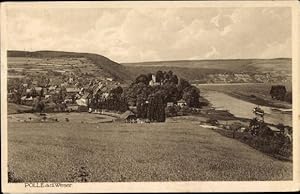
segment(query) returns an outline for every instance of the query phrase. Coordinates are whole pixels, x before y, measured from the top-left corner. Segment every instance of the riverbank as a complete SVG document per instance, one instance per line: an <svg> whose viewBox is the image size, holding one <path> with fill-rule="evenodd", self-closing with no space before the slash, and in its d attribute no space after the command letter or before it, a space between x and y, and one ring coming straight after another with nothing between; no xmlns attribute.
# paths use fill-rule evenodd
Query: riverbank
<svg viewBox="0 0 300 194"><path fill-rule="evenodd" d="M213 108L217 111L227 111L231 114L236 118L252 119L256 116L253 113L253 108L257 107L259 104L252 103L232 96L224 92L212 90L204 89L200 89L202 97L209 101L209 106ZM276 125L281 124L292 127L292 111L285 111L286 109L280 109L272 107L264 106L259 107L265 112L264 119L266 123Z"/></svg>
<svg viewBox="0 0 300 194"><path fill-rule="evenodd" d="M272 99L269 93L271 88L272 84L262 83L243 83L241 84L198 84L194 86L196 86L202 91L208 90L221 92L238 99L253 103L262 106L267 106L277 108L291 109L293 105L287 102ZM292 87L291 84L287 83L289 84L283 84L287 87L287 91L291 91Z"/></svg>
<svg viewBox="0 0 300 194"><path fill-rule="evenodd" d="M266 100L262 98L252 94L248 95L239 93L229 92L223 92L233 97L249 102L254 103L261 106L265 106L277 108L286 109L291 109L292 107L292 105L285 103L287 102L283 102L267 99L269 100Z"/></svg>

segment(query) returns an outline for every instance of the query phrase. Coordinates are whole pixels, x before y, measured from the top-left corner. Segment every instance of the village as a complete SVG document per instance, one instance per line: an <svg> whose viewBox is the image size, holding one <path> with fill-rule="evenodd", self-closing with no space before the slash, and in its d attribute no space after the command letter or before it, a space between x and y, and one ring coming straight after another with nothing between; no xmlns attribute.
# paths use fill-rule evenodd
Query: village
<svg viewBox="0 0 300 194"><path fill-rule="evenodd" d="M164 107L173 109L175 105L180 108L187 108L187 100L195 112L200 107L197 101L199 98L199 93L195 87L190 85L187 81L181 79L182 83L180 87L192 88L192 96L182 96L184 88L181 88L181 95L185 100L180 97L178 98L179 93L175 85L179 83L176 75L172 76L172 72L156 72L160 80L158 82L155 74L143 75L138 76L136 81L129 86L124 85L110 77L103 78L99 78L79 76L72 72L67 71L53 76L46 77L47 75L28 76L21 78L10 78L8 89L8 102L31 107L26 111L39 113L64 112L80 112L99 113L105 111L114 111L119 114L128 111L131 119L133 114L141 117L139 119L146 119L147 106L151 100L148 96L151 92L156 93L155 96L159 95L159 92L165 92L170 93L159 106L163 108L161 111L164 116ZM197 100L190 101L195 95ZM165 116L163 117L161 121L165 121ZM49 69L48 74L53 72ZM160 94L159 98L163 98ZM123 88L127 89L125 92ZM170 88L167 86L173 86ZM137 122L132 120L131 122ZM152 91L152 89L157 91Z"/></svg>
<svg viewBox="0 0 300 194"><path fill-rule="evenodd" d="M257 107L253 110L253 119L246 122L239 118L237 118L225 111L218 111L212 107L208 101L200 95L200 90L184 79L180 78L171 71L167 72L159 71L155 73L141 74L130 84L123 84L111 77L98 77L88 73L80 74L73 71L67 71L55 73L50 69L43 74L30 74L22 78L14 77L9 79L8 92L8 102L18 106L28 107L24 110L15 112L36 114L18 119L18 114L9 116L20 122L42 122L46 123L53 122L61 122L102 123L109 122L141 123L166 122L167 118L176 118L189 115L198 119L201 127L207 127L217 131L221 134L232 134L228 137L235 138L239 137L240 141L250 145L264 152L268 153L288 159L292 157L291 151L292 139L292 128L281 124L279 125L264 123L264 111ZM274 86L271 90L272 99L284 100L285 88L278 86ZM273 144L257 144L257 140L264 142L267 140L273 142ZM84 114L102 115L103 120ZM219 121L214 116L221 117ZM227 120L233 120L228 123Z"/></svg>
<svg viewBox="0 0 300 194"><path fill-rule="evenodd" d="M89 100L92 95L96 95L101 89L101 99L106 100L109 96L110 91L119 86L119 82L113 82L112 78L107 78L104 80L83 80L89 83L85 86L79 87L80 81L75 81L75 76L71 72L70 76L65 76L64 78L66 81L60 84L52 85L52 80L44 80L47 78L40 78L40 81L36 81L26 80L24 84L24 82L16 83L16 88L9 90L8 95L8 101L23 105L32 106L37 111L56 112L63 111L88 111L88 106Z"/></svg>
<svg viewBox="0 0 300 194"><path fill-rule="evenodd" d="M283 82L283 83L291 80L291 75L287 76L281 76L283 75L279 72L276 74L268 72L263 73L257 73L241 72L239 73L228 73L208 74L205 78L205 83L261 83L272 82L274 83L279 82Z"/></svg>

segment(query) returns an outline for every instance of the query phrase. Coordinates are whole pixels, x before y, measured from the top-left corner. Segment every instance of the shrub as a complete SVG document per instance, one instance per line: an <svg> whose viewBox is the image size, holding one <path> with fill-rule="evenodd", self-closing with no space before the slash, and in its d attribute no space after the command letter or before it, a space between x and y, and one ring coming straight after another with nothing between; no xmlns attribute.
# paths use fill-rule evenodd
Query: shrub
<svg viewBox="0 0 300 194"><path fill-rule="evenodd" d="M187 115L191 113L191 109L189 107L185 106L183 107L181 107L180 110L181 111L183 115Z"/></svg>
<svg viewBox="0 0 300 194"><path fill-rule="evenodd" d="M290 102L288 103L292 103L292 92L287 92L285 96L285 101Z"/></svg>
<svg viewBox="0 0 300 194"><path fill-rule="evenodd" d="M210 124L215 126L219 124L218 120L210 118L210 120L209 118L206 122Z"/></svg>
<svg viewBox="0 0 300 194"><path fill-rule="evenodd" d="M199 104L200 107L208 106L210 104L208 102L200 101Z"/></svg>
<svg viewBox="0 0 300 194"><path fill-rule="evenodd" d="M270 93L271 97L278 100L284 100L285 98L285 97L287 90L286 92L286 87L282 85L273 85L271 88Z"/></svg>
<svg viewBox="0 0 300 194"><path fill-rule="evenodd" d="M252 147L263 152L271 155L274 157L281 159L290 160L292 156L292 142L289 141L285 136L281 134L271 135L264 135L254 136L252 135L248 132L236 132L231 130L217 129L216 131L223 135L227 137L232 137L239 140L240 141L247 144ZM213 120L209 122L214 122Z"/></svg>
<svg viewBox="0 0 300 194"><path fill-rule="evenodd" d="M166 107L165 112L166 112L166 116L169 117L177 116L178 110L179 109L175 106L168 106L170 107Z"/></svg>
<svg viewBox="0 0 300 194"><path fill-rule="evenodd" d="M21 178L17 177L13 171L8 171L8 182L11 183L18 183L23 182Z"/></svg>
<svg viewBox="0 0 300 194"><path fill-rule="evenodd" d="M283 144L281 148L279 149L278 154L279 154L285 157L292 157L292 144L288 143L284 143L286 144Z"/></svg>

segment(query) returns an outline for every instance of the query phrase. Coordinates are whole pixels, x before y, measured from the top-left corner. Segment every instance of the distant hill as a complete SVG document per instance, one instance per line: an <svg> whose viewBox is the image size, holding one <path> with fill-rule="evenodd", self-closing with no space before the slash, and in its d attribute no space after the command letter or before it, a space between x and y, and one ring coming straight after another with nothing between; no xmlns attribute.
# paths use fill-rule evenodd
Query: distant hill
<svg viewBox="0 0 300 194"><path fill-rule="evenodd" d="M206 78L204 77L208 74L219 73L224 73L224 70L216 69L209 69L193 68L185 67L167 66L127 66L128 71L131 72L132 75L137 75L150 73L154 73L158 71L158 70L165 71L170 71L170 70L180 77L181 77L187 80L201 80ZM230 70L227 71L230 72Z"/></svg>
<svg viewBox="0 0 300 194"><path fill-rule="evenodd" d="M285 71L291 74L292 64L292 60L289 58L278 58L274 59L231 59L209 60L190 60L168 61L142 62L138 63L123 63L121 64L130 67L142 67L146 66L165 67L173 67L207 69L216 69L234 72L255 72L260 71L260 72L264 71L268 72L277 71Z"/></svg>
<svg viewBox="0 0 300 194"><path fill-rule="evenodd" d="M109 59L101 55L89 53L63 52L64 51L38 51L34 52L20 51L12 51L8 51L8 57L13 58L25 58L21 60L23 64L27 57L43 59L43 61L47 61L47 59L55 59L64 58L68 64L72 59L77 58L80 64L80 58L84 58L89 60L88 64L84 61L81 65L85 64L85 67L80 67L89 72L94 72L98 71L101 72L95 75L100 76L110 76L121 82L128 82L135 79L139 74L154 73L159 70L166 71L171 70L180 77L184 78L190 81L205 83L238 82L285 82L291 80L292 70L292 60L289 58L263 59L231 59L209 60L190 60L168 61L141 62L137 63L124 63L120 64ZM241 75L231 75L233 74L243 74ZM36 62L37 66L40 62Z"/></svg>
<svg viewBox="0 0 300 194"><path fill-rule="evenodd" d="M38 51L32 52L24 51L20 51L10 50L12 51L8 51L7 56L10 57L21 57L42 58L58 58L62 57L66 58L70 57L71 58L86 58L90 60L96 65L108 74L110 75L114 78L120 81L127 81L132 79L132 76L125 67L101 55L88 53L65 52L61 51Z"/></svg>
<svg viewBox="0 0 300 194"><path fill-rule="evenodd" d="M166 71L171 70L181 77L192 81L199 80L203 82L210 80L213 82L221 82L225 79L227 80L223 82L233 82L238 82L242 80L242 82L276 82L284 79L288 82L291 78L292 72L292 60L289 58L277 58L275 59L235 59L213 60L192 60L170 61L143 62L137 63L123 63L132 74L136 74L154 72L158 70ZM248 77L242 76L243 77L233 76L225 78L217 74L229 74L235 73L239 74L243 73L249 75ZM269 74L271 78L264 79L265 74ZM210 73L212 77L208 77Z"/></svg>

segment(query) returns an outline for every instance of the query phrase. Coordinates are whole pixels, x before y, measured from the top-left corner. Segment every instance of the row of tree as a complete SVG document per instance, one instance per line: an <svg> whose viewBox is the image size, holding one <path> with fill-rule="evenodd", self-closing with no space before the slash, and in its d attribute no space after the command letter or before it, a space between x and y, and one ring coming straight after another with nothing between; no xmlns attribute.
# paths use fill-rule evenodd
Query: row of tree
<svg viewBox="0 0 300 194"><path fill-rule="evenodd" d="M147 86L151 80L153 76L155 76L155 80L156 82L161 84L170 83L178 84L178 79L177 75L173 74L173 72L172 71L164 72L166 71L161 71L160 70L155 73L155 74L150 73L146 74L142 74L137 77L135 81L137 83L141 82L146 84Z"/></svg>

